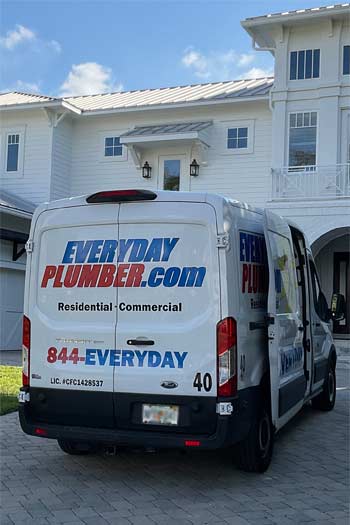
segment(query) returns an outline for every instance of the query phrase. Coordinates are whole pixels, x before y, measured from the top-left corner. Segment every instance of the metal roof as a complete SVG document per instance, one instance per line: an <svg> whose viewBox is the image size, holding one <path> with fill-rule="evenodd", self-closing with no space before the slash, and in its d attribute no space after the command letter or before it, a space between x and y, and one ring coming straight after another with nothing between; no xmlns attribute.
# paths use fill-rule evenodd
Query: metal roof
<svg viewBox="0 0 350 525"><path fill-rule="evenodd" d="M9 92L0 94L0 106L4 106L22 104L29 104L47 102L59 100L59 99L42 95L36 94L30 94L19 92Z"/></svg>
<svg viewBox="0 0 350 525"><path fill-rule="evenodd" d="M204 122L197 122L177 123L158 125L137 127L123 134L122 137L129 137L157 135L164 135L169 134L180 133L197 132L207 128L212 124L212 121L208 121Z"/></svg>
<svg viewBox="0 0 350 525"><path fill-rule="evenodd" d="M266 97L270 90L274 80L271 76L265 78L211 83L133 91L91 95L76 97L69 97L64 100L80 109L85 113L92 112L117 109L122 109L185 104L216 102L240 98Z"/></svg>
<svg viewBox="0 0 350 525"><path fill-rule="evenodd" d="M29 218L33 213L36 207L33 203L23 199L16 195L10 192L0 189L0 211L9 212L13 214L22 216L23 215L28 215Z"/></svg>
<svg viewBox="0 0 350 525"><path fill-rule="evenodd" d="M299 17L305 15L309 15L323 13L327 13L332 14L336 11L340 10L345 12L349 10L350 3L344 3L342 4L336 4L332 5L309 8L280 12L263 15L262 16L250 17L244 20L242 23L243 27L246 22L253 21L273 21L274 19L290 17Z"/></svg>
<svg viewBox="0 0 350 525"><path fill-rule="evenodd" d="M192 105L228 101L235 99L267 97L274 81L273 77L264 77L266 78L241 80L160 88L141 90L61 98L50 97L41 95L13 92L0 94L0 106L4 109L14 109L18 106L23 107L30 107L36 104L42 106L60 105L74 112L87 114L97 112L107 112L113 110L125 110L182 105Z"/></svg>

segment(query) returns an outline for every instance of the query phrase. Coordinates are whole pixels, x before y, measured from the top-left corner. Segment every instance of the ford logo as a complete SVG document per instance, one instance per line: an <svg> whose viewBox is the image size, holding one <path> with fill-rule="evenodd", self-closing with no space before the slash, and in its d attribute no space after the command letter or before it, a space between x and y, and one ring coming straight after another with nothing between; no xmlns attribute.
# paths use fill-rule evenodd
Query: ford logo
<svg viewBox="0 0 350 525"><path fill-rule="evenodd" d="M178 384L176 382L172 381L163 381L161 384L162 387L168 389L173 389L178 387Z"/></svg>

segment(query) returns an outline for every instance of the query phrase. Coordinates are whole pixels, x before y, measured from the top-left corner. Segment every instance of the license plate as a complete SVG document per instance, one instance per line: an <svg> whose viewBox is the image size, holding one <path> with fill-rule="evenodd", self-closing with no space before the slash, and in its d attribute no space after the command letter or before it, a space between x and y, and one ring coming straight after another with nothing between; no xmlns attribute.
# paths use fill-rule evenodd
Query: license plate
<svg viewBox="0 0 350 525"><path fill-rule="evenodd" d="M144 424L161 425L178 425L179 406L157 405L143 404L142 409L142 421Z"/></svg>

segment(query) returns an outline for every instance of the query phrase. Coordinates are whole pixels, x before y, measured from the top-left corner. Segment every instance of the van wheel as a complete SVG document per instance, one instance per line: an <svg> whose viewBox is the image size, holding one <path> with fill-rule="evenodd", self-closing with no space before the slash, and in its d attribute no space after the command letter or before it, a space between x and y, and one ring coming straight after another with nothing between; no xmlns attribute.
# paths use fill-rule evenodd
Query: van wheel
<svg viewBox="0 0 350 525"><path fill-rule="evenodd" d="M67 440L62 440L57 440L58 444L62 451L68 454L73 455L85 455L96 452L97 448L96 446L90 443L78 442L71 441Z"/></svg>
<svg viewBox="0 0 350 525"><path fill-rule="evenodd" d="M274 431L270 415L267 409L264 406L261 410L259 415L253 423L247 436L243 441L238 444L236 451L236 461L238 468L245 471L262 473L266 471L270 464L272 456L274 440Z"/></svg>
<svg viewBox="0 0 350 525"><path fill-rule="evenodd" d="M325 411L329 411L333 409L335 404L336 396L336 374L334 365L331 364L328 370L322 392L319 395L312 399L312 407L319 410Z"/></svg>

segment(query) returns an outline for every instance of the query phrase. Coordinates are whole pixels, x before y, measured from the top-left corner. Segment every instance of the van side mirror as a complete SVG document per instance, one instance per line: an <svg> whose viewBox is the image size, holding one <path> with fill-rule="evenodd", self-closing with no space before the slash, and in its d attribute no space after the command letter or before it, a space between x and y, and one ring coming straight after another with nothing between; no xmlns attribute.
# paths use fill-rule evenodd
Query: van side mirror
<svg viewBox="0 0 350 525"><path fill-rule="evenodd" d="M334 293L332 296L331 303L331 314L333 321L340 321L344 319L345 317L345 299L343 295L338 293Z"/></svg>

